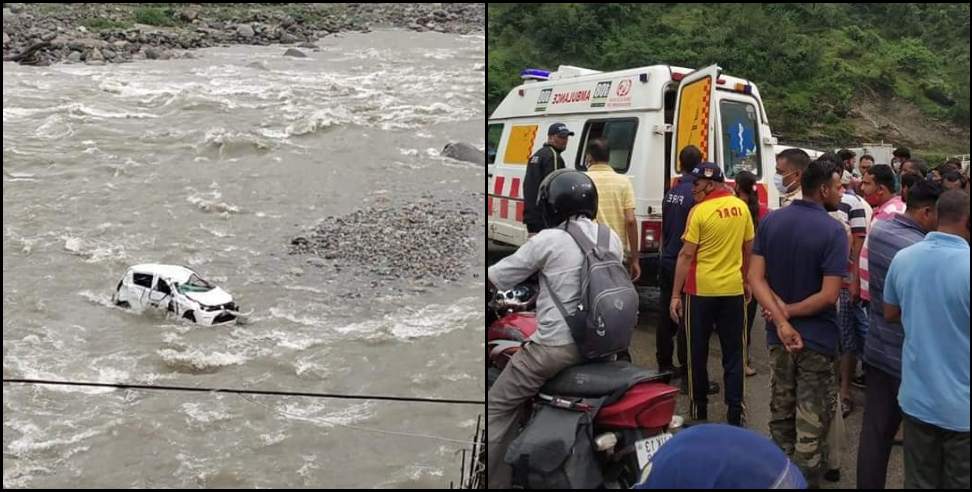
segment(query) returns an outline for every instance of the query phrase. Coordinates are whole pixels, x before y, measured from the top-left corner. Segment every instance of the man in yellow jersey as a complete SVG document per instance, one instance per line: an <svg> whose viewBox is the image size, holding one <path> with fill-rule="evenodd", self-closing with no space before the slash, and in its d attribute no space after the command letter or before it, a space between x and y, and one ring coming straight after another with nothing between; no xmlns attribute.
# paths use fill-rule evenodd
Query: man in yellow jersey
<svg viewBox="0 0 972 492"><path fill-rule="evenodd" d="M748 294L743 272L747 269L754 235L753 221L746 204L725 187L722 171L715 163L703 162L689 172L696 180L692 188L696 203L690 212L683 238L683 246L678 256L669 314L675 321L684 316L689 353L688 378L692 417L697 420L707 420L707 362L710 336L714 330L718 333L723 355L725 401L728 407L727 420L730 425L741 426L743 417L743 356L745 352L745 298Z"/></svg>

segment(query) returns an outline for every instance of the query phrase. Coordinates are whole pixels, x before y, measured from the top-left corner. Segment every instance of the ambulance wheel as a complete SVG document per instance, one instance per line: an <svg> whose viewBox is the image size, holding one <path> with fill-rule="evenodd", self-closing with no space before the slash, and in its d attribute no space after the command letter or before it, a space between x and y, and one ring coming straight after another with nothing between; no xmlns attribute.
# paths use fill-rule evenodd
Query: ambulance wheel
<svg viewBox="0 0 972 492"><path fill-rule="evenodd" d="M194 323L196 322L195 314L191 311L187 311L183 316L183 318L188 320Z"/></svg>

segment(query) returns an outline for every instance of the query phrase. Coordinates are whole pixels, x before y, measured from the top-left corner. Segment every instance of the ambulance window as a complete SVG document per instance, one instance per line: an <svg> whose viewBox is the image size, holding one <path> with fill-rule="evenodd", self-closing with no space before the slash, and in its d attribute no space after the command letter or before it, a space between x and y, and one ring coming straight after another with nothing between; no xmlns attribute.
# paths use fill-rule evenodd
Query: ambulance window
<svg viewBox="0 0 972 492"><path fill-rule="evenodd" d="M492 124L488 126L487 145L487 164L494 164L500 139L503 131L503 124Z"/></svg>
<svg viewBox="0 0 972 492"><path fill-rule="evenodd" d="M607 139L610 151L609 164L619 173L626 173L629 168L631 156L637 129L637 119L633 118L622 119L589 121L585 124L583 144L579 150L575 167L583 170L586 157L586 151L587 143L594 139L602 137Z"/></svg>
<svg viewBox="0 0 972 492"><path fill-rule="evenodd" d="M722 133L723 161L726 177L731 179L741 171L749 171L756 175L761 176L757 110L753 104L729 100L720 101Z"/></svg>

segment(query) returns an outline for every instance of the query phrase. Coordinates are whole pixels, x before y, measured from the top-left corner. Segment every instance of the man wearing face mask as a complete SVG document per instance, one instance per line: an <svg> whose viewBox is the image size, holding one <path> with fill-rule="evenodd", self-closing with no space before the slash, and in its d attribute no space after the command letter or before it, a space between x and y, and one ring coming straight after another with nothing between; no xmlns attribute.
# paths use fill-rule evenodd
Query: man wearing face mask
<svg viewBox="0 0 972 492"><path fill-rule="evenodd" d="M802 174L810 163L810 157L806 152L800 149L792 148L780 152L777 156L776 173L774 177L774 184L781 197L780 202L781 206L785 206L794 201L802 198L800 187L801 178Z"/></svg>
<svg viewBox="0 0 972 492"><path fill-rule="evenodd" d="M670 316L676 323L684 317L689 358L687 377L692 418L702 421L707 420L707 404L708 382L707 363L710 337L714 330L719 335L724 373L725 401L728 407L727 420L730 425L743 426L743 399L745 339L745 298L748 294L743 275L749 259L754 232L753 221L746 204L725 187L722 171L715 163L703 162L692 169L689 174L695 178L692 191L696 204L691 210L682 239L683 245L678 257L670 306Z"/></svg>
<svg viewBox="0 0 972 492"><path fill-rule="evenodd" d="M889 166L875 165L864 176L862 184L862 191L867 202L873 207L872 222L872 228L876 222L891 219L897 214L905 213L906 205L895 191L895 176ZM868 264L869 250L869 239L865 239L861 252L859 266L860 294L862 301L871 302L871 294L869 290L869 268ZM882 316L880 312L875 312L872 306L869 317Z"/></svg>
<svg viewBox="0 0 972 492"><path fill-rule="evenodd" d="M544 229L544 224L542 212L537 204L538 190L541 183L547 175L556 170L565 168L565 164L561 154L566 149L569 137L575 135L562 123L555 123L548 128L548 141L529 159L525 175L523 192L524 200L524 222L531 237L535 234Z"/></svg>
<svg viewBox="0 0 972 492"><path fill-rule="evenodd" d="M866 388L864 416L860 438L857 467L857 485L863 489L881 489L885 487L888 461L895 433L901 423L902 415L897 399L901 378L901 361L904 332L900 323L886 321L883 316L873 316L867 331L862 357L868 379ZM871 305L875 312L883 312L883 292L886 274L895 255L906 247L921 241L927 233L937 227L936 203L942 191L938 185L925 180L915 182L907 201L907 208L904 214L896 214L892 219L876 222L868 237L870 249L869 261Z"/></svg>
<svg viewBox="0 0 972 492"><path fill-rule="evenodd" d="M771 358L771 413L770 430L772 438L799 466L811 488L819 487L824 466L822 445L829 429L836 389L833 366L838 346L838 331L836 305L841 284L846 273L849 247L848 236L843 225L827 213L838 209L843 193L841 182L842 168L829 160L816 160L801 175L802 199L795 200L792 205L772 212L762 221L753 248L748 277L753 294L760 304L770 311L771 318L766 325Z"/></svg>

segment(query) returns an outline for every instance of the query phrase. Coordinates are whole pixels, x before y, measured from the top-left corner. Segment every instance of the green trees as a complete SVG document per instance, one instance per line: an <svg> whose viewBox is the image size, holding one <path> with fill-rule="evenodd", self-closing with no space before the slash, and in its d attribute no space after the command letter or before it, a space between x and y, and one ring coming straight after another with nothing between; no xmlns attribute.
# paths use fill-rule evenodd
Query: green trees
<svg viewBox="0 0 972 492"><path fill-rule="evenodd" d="M969 128L969 4L960 4L635 4L490 4L489 8L488 103L490 112L510 88L519 83L518 72L525 67L555 68L562 63L607 70L663 63L695 68L717 62L728 72L758 82L774 128L790 138L813 136L840 140L853 132L844 120L858 97L896 97L907 99L927 115Z"/></svg>

